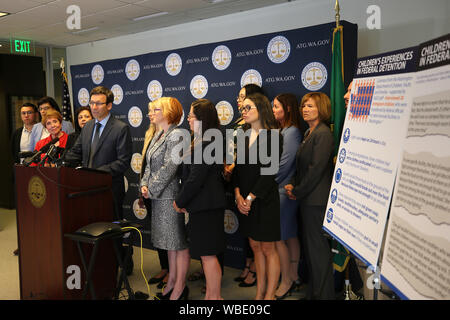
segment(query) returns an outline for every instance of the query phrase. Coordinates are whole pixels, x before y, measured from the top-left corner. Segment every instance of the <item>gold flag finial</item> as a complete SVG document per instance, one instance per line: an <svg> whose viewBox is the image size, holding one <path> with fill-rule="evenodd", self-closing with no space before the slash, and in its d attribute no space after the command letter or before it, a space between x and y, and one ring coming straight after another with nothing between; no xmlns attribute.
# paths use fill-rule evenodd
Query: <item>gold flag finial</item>
<svg viewBox="0 0 450 320"><path fill-rule="evenodd" d="M340 11L339 1L337 0L336 1L335 6L335 10L336 14L335 15L336 23L336 27L339 27L340 15L339 13Z"/></svg>
<svg viewBox="0 0 450 320"><path fill-rule="evenodd" d="M62 70L62 72L64 72L65 66L64 60L62 57L60 61L60 66Z"/></svg>

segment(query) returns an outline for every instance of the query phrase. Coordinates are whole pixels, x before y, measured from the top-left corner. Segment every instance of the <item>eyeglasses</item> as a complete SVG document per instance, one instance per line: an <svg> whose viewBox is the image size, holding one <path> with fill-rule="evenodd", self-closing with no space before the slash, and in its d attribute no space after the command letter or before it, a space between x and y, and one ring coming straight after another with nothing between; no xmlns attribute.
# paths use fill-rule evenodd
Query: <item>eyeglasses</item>
<svg viewBox="0 0 450 320"><path fill-rule="evenodd" d="M245 105L247 106L243 106L242 109L241 107L239 111L242 115L244 112L248 112L252 109L256 109L256 107L255 106Z"/></svg>
<svg viewBox="0 0 450 320"><path fill-rule="evenodd" d="M108 103L105 102L102 102L90 101L89 104L91 106L101 106Z"/></svg>
<svg viewBox="0 0 450 320"><path fill-rule="evenodd" d="M50 109L52 107L46 106L44 107L39 107L39 111L46 111Z"/></svg>
<svg viewBox="0 0 450 320"><path fill-rule="evenodd" d="M24 115L31 115L35 112L33 111L22 111L21 114Z"/></svg>

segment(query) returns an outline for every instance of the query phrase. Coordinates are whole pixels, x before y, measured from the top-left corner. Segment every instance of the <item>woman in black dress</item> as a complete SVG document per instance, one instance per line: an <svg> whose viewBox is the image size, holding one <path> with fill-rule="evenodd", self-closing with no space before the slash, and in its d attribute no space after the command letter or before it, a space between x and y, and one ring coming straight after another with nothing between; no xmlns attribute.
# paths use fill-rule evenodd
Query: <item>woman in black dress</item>
<svg viewBox="0 0 450 320"><path fill-rule="evenodd" d="M275 120L269 100L263 95L258 93L247 96L243 103L242 114L246 124L245 136L242 130L238 135L238 142L236 166L232 175L236 203L239 211L243 214L240 217L240 226L242 231L249 239L250 245L254 253L257 278L257 291L255 299L274 299L280 273L280 266L279 257L275 247L275 242L280 240L280 201L278 189L278 185L275 180L276 175L282 150L282 138ZM243 138L245 139L243 154L239 146ZM265 161L264 155L268 156L269 162Z"/></svg>
<svg viewBox="0 0 450 320"><path fill-rule="evenodd" d="M187 227L190 253L192 257L201 259L206 280L206 291L205 300L221 300L221 284L222 272L217 256L225 250L224 213L226 204L225 191L221 174L223 164L209 161L203 156L199 160L195 155L198 150L203 154L203 150L215 141L206 141L202 139L204 133L209 129L219 129L220 124L216 109L213 103L205 99L200 99L193 102L188 116L188 120L192 134L192 141L190 151L184 158L181 189L174 203L174 207L177 212L184 212L189 214L189 222ZM220 131L216 131L221 136ZM221 138L220 143L223 143Z"/></svg>

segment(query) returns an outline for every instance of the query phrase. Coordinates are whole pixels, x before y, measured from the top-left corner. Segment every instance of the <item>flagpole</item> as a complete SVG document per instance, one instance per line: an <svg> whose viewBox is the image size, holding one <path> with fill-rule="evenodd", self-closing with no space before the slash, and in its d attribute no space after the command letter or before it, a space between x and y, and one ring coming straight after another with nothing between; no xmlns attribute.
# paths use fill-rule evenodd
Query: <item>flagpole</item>
<svg viewBox="0 0 450 320"><path fill-rule="evenodd" d="M62 78L63 76L63 83L64 81L67 85L68 87L68 80L67 76L65 72L65 64L64 59L65 58L61 57L60 63ZM75 122L76 120L74 118L74 111L71 103L69 102L70 104L70 108L71 120L72 124L74 127L75 129ZM70 101L70 97L69 96L69 101ZM68 88L67 89L68 91ZM63 98L64 100L64 97Z"/></svg>
<svg viewBox="0 0 450 320"><path fill-rule="evenodd" d="M340 25L340 9L339 2L340 1L336 0L335 5L335 9L336 15L335 13L336 27L337 29Z"/></svg>

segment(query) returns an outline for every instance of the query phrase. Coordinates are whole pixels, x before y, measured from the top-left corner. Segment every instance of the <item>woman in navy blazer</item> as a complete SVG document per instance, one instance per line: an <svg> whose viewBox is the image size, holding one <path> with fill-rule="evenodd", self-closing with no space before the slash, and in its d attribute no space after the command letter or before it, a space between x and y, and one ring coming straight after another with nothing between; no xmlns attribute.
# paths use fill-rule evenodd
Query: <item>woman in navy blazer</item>
<svg viewBox="0 0 450 320"><path fill-rule="evenodd" d="M221 300L221 284L222 272L217 256L225 250L224 213L226 204L225 191L221 173L223 167L222 163L211 163L202 157L198 163L194 156L196 151L203 151L212 141L203 140L203 134L209 129L215 129L219 130L220 124L216 108L213 103L205 99L199 99L192 103L188 119L193 138L190 150L184 159L182 178L182 187L174 203L174 207L179 213L184 212L189 214L188 232L190 256L201 259L206 280L206 291L205 300Z"/></svg>
<svg viewBox="0 0 450 320"><path fill-rule="evenodd" d="M301 103L301 111L304 119L310 127L305 133L305 137L296 154L296 171L289 183L285 188L288 195L291 199L296 199L300 201L301 235L304 245L309 277L307 299L334 299L334 281L333 277L331 248L323 234L322 226L332 179L334 141L330 129L326 123L329 121L331 113L331 104L328 96L320 92L310 92L303 97Z"/></svg>

